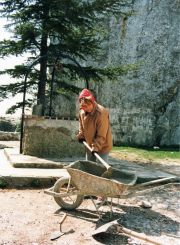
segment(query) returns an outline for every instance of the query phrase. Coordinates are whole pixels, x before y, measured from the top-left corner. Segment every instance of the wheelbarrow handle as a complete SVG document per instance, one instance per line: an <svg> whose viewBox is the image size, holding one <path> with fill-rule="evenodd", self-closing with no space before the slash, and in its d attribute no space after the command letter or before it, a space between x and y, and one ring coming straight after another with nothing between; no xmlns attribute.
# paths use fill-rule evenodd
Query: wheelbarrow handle
<svg viewBox="0 0 180 245"><path fill-rule="evenodd" d="M111 166L107 163L100 157L98 153L94 153L94 156L105 166L107 170L111 168ZM91 147L84 141L83 142L83 143L87 149L91 152L93 151Z"/></svg>

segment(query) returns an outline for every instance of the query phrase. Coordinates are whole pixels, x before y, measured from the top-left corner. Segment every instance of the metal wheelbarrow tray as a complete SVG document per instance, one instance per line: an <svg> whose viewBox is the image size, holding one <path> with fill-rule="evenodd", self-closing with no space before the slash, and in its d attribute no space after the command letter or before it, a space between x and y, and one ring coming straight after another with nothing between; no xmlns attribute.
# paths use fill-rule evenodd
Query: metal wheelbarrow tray
<svg viewBox="0 0 180 245"><path fill-rule="evenodd" d="M97 196L99 195L105 197L120 197L122 193L123 193L131 186L135 184L137 178L135 174L123 171L118 170L112 167L112 174L111 179L107 179L100 176L105 172L106 168L103 166L97 163L89 161L77 161L65 167L69 173L70 177L63 177L57 180L53 187L49 189L45 190L45 193L53 196L58 205L65 209L70 210L77 208L82 202L85 196Z"/></svg>
<svg viewBox="0 0 180 245"><path fill-rule="evenodd" d="M70 176L72 181L79 191L80 191L81 195L86 195L110 197L118 197L130 187L128 186L130 186L134 185L137 179L136 175L132 173L112 168L112 172L111 179L108 179L100 176L106 171L105 167L101 165L94 162L86 161L79 161L74 163L73 163L67 167L67 170Z"/></svg>
<svg viewBox="0 0 180 245"><path fill-rule="evenodd" d="M115 168L112 168L112 174L110 179L105 178L100 176L105 172L106 168L98 163L87 161L77 161L65 167L71 177L63 177L57 180L53 187L49 189L45 190L45 193L53 196L58 205L67 210L72 210L80 206L81 203L83 202L84 196L102 196L106 198L120 198L127 195L132 192L139 187L147 186L153 182L162 182L166 179L153 181L142 184L136 184L137 180L137 176L133 173L127 171L119 170Z"/></svg>

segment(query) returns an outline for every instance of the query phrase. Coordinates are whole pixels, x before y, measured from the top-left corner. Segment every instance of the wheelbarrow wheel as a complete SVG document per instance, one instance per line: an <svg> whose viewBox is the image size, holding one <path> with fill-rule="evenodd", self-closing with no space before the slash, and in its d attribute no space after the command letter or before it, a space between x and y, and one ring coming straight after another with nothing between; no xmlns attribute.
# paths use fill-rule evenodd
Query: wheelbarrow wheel
<svg viewBox="0 0 180 245"><path fill-rule="evenodd" d="M68 189L69 178L67 177L63 177L59 179L58 179L55 184L54 187L54 192L59 193L64 193L62 194L69 193L72 191L72 195L69 195L65 197L55 197L54 195L54 198L57 204L63 208L67 210L71 210L75 209L80 206L83 201L83 197L84 196L80 195L73 194L73 190L76 190L76 188L71 182L69 187Z"/></svg>

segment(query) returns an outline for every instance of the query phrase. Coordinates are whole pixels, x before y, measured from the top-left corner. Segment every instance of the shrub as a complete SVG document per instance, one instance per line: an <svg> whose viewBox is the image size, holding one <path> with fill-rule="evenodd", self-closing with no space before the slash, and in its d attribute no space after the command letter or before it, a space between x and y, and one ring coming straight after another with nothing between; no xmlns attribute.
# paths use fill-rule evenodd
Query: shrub
<svg viewBox="0 0 180 245"><path fill-rule="evenodd" d="M10 119L0 119L0 131L13 132L16 130L16 125L9 120Z"/></svg>

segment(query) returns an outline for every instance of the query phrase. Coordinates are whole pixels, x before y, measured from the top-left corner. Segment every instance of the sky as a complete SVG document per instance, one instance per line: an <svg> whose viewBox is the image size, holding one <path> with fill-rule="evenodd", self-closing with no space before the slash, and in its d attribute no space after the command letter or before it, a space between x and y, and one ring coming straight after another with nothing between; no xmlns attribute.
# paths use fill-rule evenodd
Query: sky
<svg viewBox="0 0 180 245"><path fill-rule="evenodd" d="M6 113L7 109L18 101L22 101L23 99L23 95L18 95L12 98L6 99L4 101L0 102L0 117L8 116ZM21 57L22 58L12 57L7 57L9 58L1 59L0 60L0 70L2 70L8 68L13 68L15 65L20 64L21 64L24 59ZM0 41L1 41L5 38L10 38L10 33L5 30L4 26L7 22L6 19L2 18L0 18ZM6 84L10 82L10 81L13 82L13 81L9 76L5 75L0 75L0 85ZM19 109L16 113L11 116L18 117L21 115L21 110Z"/></svg>

